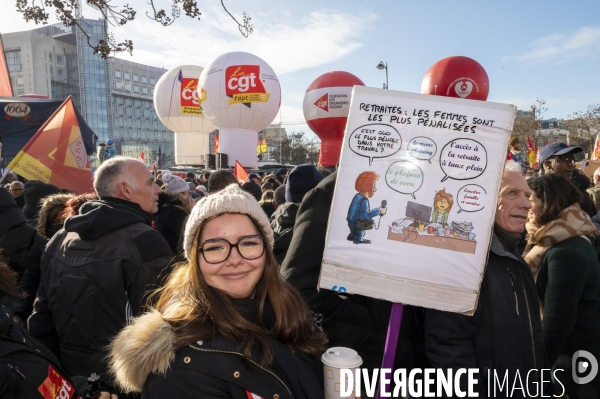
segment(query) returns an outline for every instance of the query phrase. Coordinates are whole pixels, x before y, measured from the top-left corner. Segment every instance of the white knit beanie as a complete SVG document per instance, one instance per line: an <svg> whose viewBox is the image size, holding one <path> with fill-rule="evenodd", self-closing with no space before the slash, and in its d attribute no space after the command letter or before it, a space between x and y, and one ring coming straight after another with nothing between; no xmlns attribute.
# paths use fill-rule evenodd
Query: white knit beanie
<svg viewBox="0 0 600 399"><path fill-rule="evenodd" d="M191 212L185 227L184 248L186 258L189 260L191 250L197 233L209 219L225 213L235 213L244 214L248 216L256 223L260 226L262 231L265 235L269 250L272 250L274 243L274 238L273 231L266 214L252 195L244 191L236 184L231 184L224 189L200 199Z"/></svg>
<svg viewBox="0 0 600 399"><path fill-rule="evenodd" d="M167 194L172 194L172 195L190 191L190 187L186 181L181 178L170 173L165 173L163 176L163 183L165 183L165 189L164 189Z"/></svg>

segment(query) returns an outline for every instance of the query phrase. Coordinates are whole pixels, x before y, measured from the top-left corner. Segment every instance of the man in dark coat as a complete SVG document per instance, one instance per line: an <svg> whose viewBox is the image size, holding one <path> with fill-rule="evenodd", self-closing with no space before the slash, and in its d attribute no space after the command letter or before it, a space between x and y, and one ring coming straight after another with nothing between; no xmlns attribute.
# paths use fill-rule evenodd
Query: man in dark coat
<svg viewBox="0 0 600 399"><path fill-rule="evenodd" d="M149 291L158 287L172 255L170 248L160 233L151 227L152 215L157 211L159 189L147 167L139 161L122 157L114 157L104 162L95 174L94 187L100 199L84 203L78 215L66 219L62 230L56 234L45 249L41 263L41 281L33 313L29 320L29 332L55 353L70 375L104 374L106 370L105 357L107 344L134 317L145 312Z"/></svg>
<svg viewBox="0 0 600 399"><path fill-rule="evenodd" d="M547 370L543 377L539 370L548 368L543 341L538 298L534 279L530 268L516 249L519 243L519 237L525 226L531 205L529 201L530 189L521 174L521 167L512 160L505 169L499 195L492 243L476 310L472 316L429 309L425 311L425 338L427 355L433 367L443 369L478 368L480 381L477 387L480 397L510 397L514 398L529 397L527 392L533 393L543 385L545 396L552 396L553 392L549 382L551 375ZM509 376L503 390L496 384L496 396L486 392L489 371L493 382L495 371L501 384L507 374ZM466 392L467 382L465 377L461 382L461 388ZM519 388L511 392L516 380ZM538 370L528 374L529 370ZM518 371L521 383L517 378ZM541 384L542 378L546 384Z"/></svg>
<svg viewBox="0 0 600 399"><path fill-rule="evenodd" d="M357 351L363 360L362 368L372 369L381 367L392 303L359 295L340 294L326 289L317 290L331 204L332 204L337 172L334 172L305 195L297 214L294 235L281 269L281 274L297 289L302 293L312 311L323 316L322 326L328 336L330 345L348 347ZM411 306L405 306L395 359L394 368L403 368L428 367L423 347L422 310Z"/></svg>

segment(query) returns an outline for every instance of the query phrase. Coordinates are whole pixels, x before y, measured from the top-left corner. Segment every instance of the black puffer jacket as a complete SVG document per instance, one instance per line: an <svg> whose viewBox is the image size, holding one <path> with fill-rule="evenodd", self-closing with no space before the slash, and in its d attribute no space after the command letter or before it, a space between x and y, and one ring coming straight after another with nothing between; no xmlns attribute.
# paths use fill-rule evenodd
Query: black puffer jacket
<svg viewBox="0 0 600 399"><path fill-rule="evenodd" d="M518 369L524 385L529 370L549 369L544 348L537 292L531 269L515 250L511 251L504 248L495 234L494 234L477 308L473 316L428 309L425 313L426 351L433 367L444 369L476 368L480 369L479 377L484 378L479 397L489 397L481 394L485 391L488 370L495 370L502 381L506 369L509 374L508 379L510 388L515 380L515 374ZM517 389L512 397L507 393L506 388L502 392L497 388L497 397L509 397L520 398L523 392ZM529 378L530 384L540 381L540 374L533 373ZM552 395L551 386L546 384L544 390L544 395ZM530 385L529 392L533 393L537 390L534 385ZM543 380L548 382L550 375L547 371ZM466 388L466 379L461 381L462 389Z"/></svg>
<svg viewBox="0 0 600 399"><path fill-rule="evenodd" d="M306 194L298 210L293 238L280 272L304 297L312 311L324 315L322 324L331 347L340 346L348 347L357 351L363 360L362 368L372 369L381 367L392 303L359 295L340 294L326 289L317 290L324 248L330 209L332 203L337 173L332 173ZM423 313L422 309L406 305L404 310L395 361L394 368L403 368L428 367L423 345Z"/></svg>
<svg viewBox="0 0 600 399"><path fill-rule="evenodd" d="M245 361L240 344L221 337L203 341L175 350L173 344L176 340L173 330L158 311L154 310L135 320L133 324L122 331L111 344L111 361L112 371L117 377L117 381L123 391L141 393L141 399L167 398L240 399L255 398L310 399L323 397L323 371L319 362L309 359L303 354L296 355L273 338L275 360L287 370L282 371L274 366L261 366L259 351L253 351L249 361Z"/></svg>
<svg viewBox="0 0 600 399"><path fill-rule="evenodd" d="M149 290L157 288L172 256L170 249L161 234L150 227L151 217L135 203L113 198L88 202L81 207L80 214L67 219L63 230L57 233L49 243L42 257L41 272L41 282L33 314L29 320L30 333L51 349L59 358L67 371L72 375L89 375L93 372L102 373L106 367L104 359L108 343L133 316L141 314L145 308Z"/></svg>
<svg viewBox="0 0 600 399"><path fill-rule="evenodd" d="M271 219L271 227L273 228L275 241L273 251L277 261L281 266L285 258L293 236L293 232L297 214L299 208L298 204L292 203L285 203L277 208Z"/></svg>
<svg viewBox="0 0 600 399"><path fill-rule="evenodd" d="M166 194L162 193L159 196L159 210L155 218L155 226L157 230L165 239L173 253L177 253L177 245L184 230L187 215L186 211L181 208L182 204L179 199L169 202L169 198ZM165 203L160 204L161 198Z"/></svg>

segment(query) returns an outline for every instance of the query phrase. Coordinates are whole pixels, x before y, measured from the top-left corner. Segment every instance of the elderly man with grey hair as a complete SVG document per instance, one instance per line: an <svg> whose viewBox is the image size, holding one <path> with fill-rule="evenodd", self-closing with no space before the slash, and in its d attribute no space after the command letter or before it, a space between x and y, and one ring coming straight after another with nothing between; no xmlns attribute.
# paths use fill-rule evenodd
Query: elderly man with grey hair
<svg viewBox="0 0 600 399"><path fill-rule="evenodd" d="M524 231L531 205L529 198L531 192L525 179L521 174L521 167L515 161L508 161L504 170L496 210L492 242L475 313L471 316L429 309L425 310L425 348L432 367L440 369L479 369L477 391L480 397L491 397L492 393L486 390L493 387L500 395L494 397L525 397L520 395L514 396L508 392L517 377L521 376L524 392L538 392L543 387L544 395L552 396L553 392L549 383L549 377L543 378L539 370L548 368L544 349L537 291L532 271L517 249L520 234ZM490 378L492 382L495 372L501 382L507 375L509 383L504 385L503 390L497 386L489 386L487 372L492 373ZM466 376L461 381L461 388L466 391L467 381ZM547 383L542 385L542 378Z"/></svg>
<svg viewBox="0 0 600 399"><path fill-rule="evenodd" d="M30 333L54 352L70 375L102 374L106 372L106 347L114 336L136 316L146 311L149 291L158 288L173 254L162 235L151 227L153 214L157 212L158 195L160 191L147 167L137 160L123 157L116 157L104 162L96 172L93 185L100 199L83 204L78 215L66 219L63 227L47 245L41 260L41 282L33 312L29 320Z"/></svg>

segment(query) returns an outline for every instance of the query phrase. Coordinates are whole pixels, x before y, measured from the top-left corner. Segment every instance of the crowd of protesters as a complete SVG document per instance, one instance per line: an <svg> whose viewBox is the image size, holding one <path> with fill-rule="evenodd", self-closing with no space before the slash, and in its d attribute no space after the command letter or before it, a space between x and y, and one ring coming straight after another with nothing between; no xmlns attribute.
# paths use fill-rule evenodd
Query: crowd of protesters
<svg viewBox="0 0 600 399"><path fill-rule="evenodd" d="M37 397L50 365L70 398L85 394L86 379L96 373L101 379L104 396L155 398L161 397L244 398L323 398L323 372L318 360L326 347L341 346L355 349L363 359L363 368L381 368L391 307L390 301L317 289L337 172L307 164L272 174L250 173L245 183L226 170L187 175L185 179L168 172L154 176L142 162L108 153L94 176L94 193L76 195L40 181L23 182L11 171L2 176L0 191L0 382L0 397ZM556 374L570 398L600 398L600 377L580 386L571 379L573 353L583 349L600 359L600 231L600 167L591 180L575 168L575 156L583 149L553 142L540 150L540 170L527 167L517 140L510 140L513 161L506 161L498 198L491 244L476 310L471 316L405 305L394 364L395 368L480 369L479 397L488 397L483 370L507 371L511 382L531 370L562 369ZM560 386L537 374L527 380L529 391L516 391L512 397L527 397L535 386L560 393Z"/></svg>

